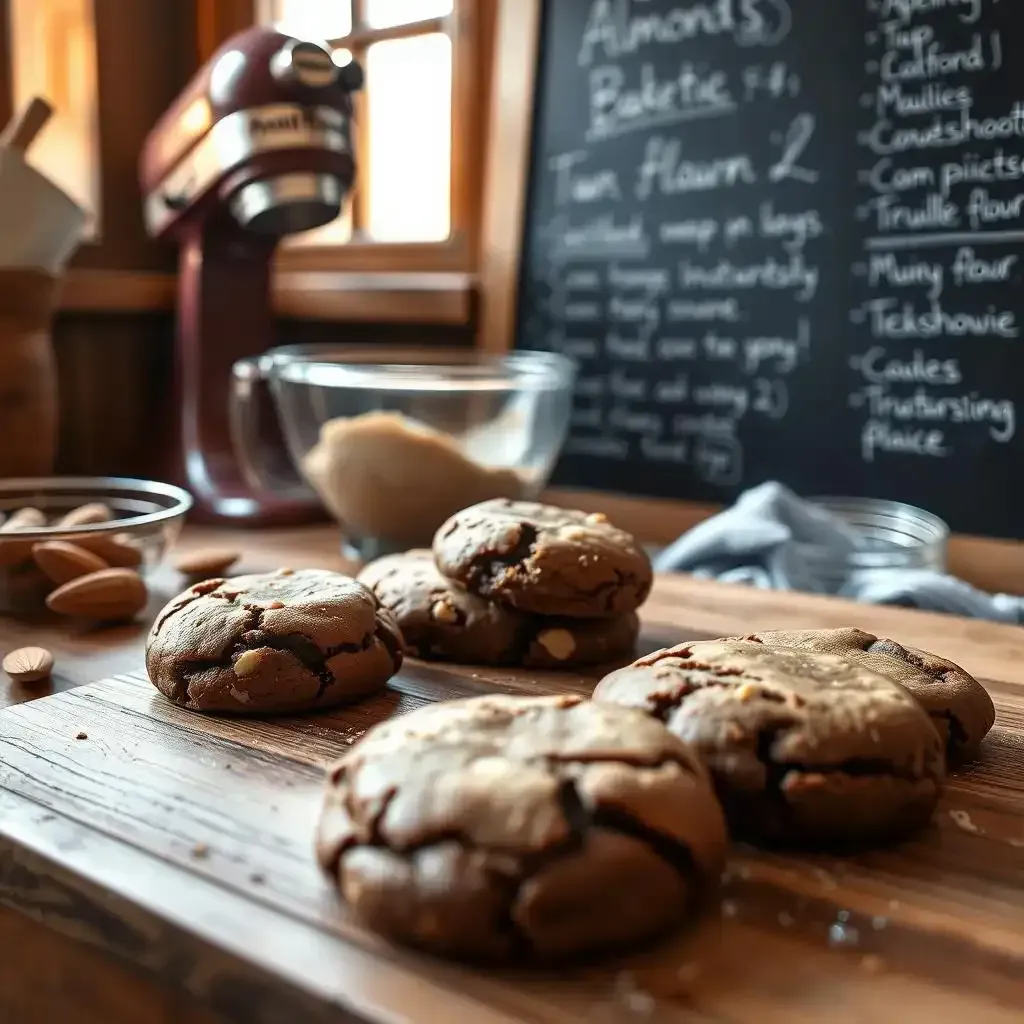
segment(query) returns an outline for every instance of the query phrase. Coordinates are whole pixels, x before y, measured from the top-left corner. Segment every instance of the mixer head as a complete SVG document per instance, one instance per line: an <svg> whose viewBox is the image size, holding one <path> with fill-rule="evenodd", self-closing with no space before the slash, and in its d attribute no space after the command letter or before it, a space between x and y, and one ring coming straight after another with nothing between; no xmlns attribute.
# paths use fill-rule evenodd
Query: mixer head
<svg viewBox="0 0 1024 1024"><path fill-rule="evenodd" d="M356 174L351 139L352 94L362 87L362 71L357 62L337 63L324 43L293 37L269 27L256 27L234 37L212 56L148 135L140 164L147 230L155 237L173 237L185 231L247 232L273 239L321 226L337 217Z"/></svg>

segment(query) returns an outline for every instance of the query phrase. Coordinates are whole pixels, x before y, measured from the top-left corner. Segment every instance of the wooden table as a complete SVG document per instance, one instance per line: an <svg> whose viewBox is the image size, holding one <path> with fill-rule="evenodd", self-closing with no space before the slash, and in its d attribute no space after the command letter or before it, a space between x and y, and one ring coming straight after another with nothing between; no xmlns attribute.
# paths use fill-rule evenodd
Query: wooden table
<svg viewBox="0 0 1024 1024"><path fill-rule="evenodd" d="M0 690L0 726L0 1022L164 1023L169 1022L423 1021L433 1024L617 1024L688 1021L824 1022L1019 1021L1024 1013L1024 637L1018 628L666 576L644 609L644 646L758 630L851 624L953 657L986 682L998 706L998 719L978 762L952 779L931 828L911 842L847 859L824 856L786 857L737 848L708 914L695 926L652 949L557 973L473 971L390 947L352 925L311 855L324 766L375 722L435 700L487 692L588 692L595 677L452 668L408 662L385 695L335 714L257 723L207 718L177 710L156 694L141 671L145 627L69 634L51 623L0 623L0 653L26 642L43 642L58 655L56 693L33 701L28 690ZM333 530L242 535L249 554L242 568L341 564ZM157 589L172 592L181 583L168 573ZM212 538L194 530L187 542L201 546Z"/></svg>

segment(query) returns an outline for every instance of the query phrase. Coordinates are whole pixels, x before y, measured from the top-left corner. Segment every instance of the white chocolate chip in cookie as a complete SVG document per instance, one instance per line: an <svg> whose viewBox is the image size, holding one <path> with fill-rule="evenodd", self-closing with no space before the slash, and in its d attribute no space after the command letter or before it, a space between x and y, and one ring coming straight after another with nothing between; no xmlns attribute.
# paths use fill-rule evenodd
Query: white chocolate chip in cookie
<svg viewBox="0 0 1024 1024"><path fill-rule="evenodd" d="M431 618L436 621L447 624L455 624L458 620L458 615L456 609L447 601L442 599L435 602L431 608Z"/></svg>
<svg viewBox="0 0 1024 1024"><path fill-rule="evenodd" d="M239 678L252 675L258 672L260 668L260 659L258 653L250 650L240 655L235 661L233 665L234 674Z"/></svg>
<svg viewBox="0 0 1024 1024"><path fill-rule="evenodd" d="M554 659L563 661L571 657L576 649L576 643L570 632L564 629L547 629L538 634L537 641Z"/></svg>
<svg viewBox="0 0 1024 1024"><path fill-rule="evenodd" d="M571 541L584 542L592 538L593 534L584 527L570 527L561 531L561 538Z"/></svg>
<svg viewBox="0 0 1024 1024"><path fill-rule="evenodd" d="M240 703L247 704L251 698L247 692L237 689L236 687L232 686L229 691L231 696Z"/></svg>

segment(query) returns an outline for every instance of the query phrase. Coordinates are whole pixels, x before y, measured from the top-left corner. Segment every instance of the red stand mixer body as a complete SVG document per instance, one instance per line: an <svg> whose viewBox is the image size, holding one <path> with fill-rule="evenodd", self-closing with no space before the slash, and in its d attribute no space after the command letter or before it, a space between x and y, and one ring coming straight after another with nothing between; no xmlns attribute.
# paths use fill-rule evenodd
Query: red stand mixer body
<svg viewBox="0 0 1024 1024"><path fill-rule="evenodd" d="M243 525L278 525L324 518L319 502L290 499L260 490L243 478L234 455L229 413L232 367L237 360L261 354L275 343L271 297L271 263L281 237L325 224L337 216L355 177L351 134L352 94L362 86L359 64L336 66L326 46L289 36L269 27L257 27L236 35L218 50L149 133L142 152L140 170L147 230L155 238L175 241L180 247L175 389L178 420L171 472L195 497L195 520Z"/></svg>

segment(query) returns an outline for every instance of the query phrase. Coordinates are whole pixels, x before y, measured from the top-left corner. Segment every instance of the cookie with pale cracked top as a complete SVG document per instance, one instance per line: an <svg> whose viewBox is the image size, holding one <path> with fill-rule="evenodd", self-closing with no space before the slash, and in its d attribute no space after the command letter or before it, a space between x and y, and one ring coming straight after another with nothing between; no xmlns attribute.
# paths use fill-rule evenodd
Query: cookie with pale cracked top
<svg viewBox="0 0 1024 1024"><path fill-rule="evenodd" d="M951 763L961 763L975 755L981 742L996 720L993 700L982 684L957 664L926 651L904 646L891 639L879 637L853 627L825 630L759 632L746 638L772 646L792 647L853 658L904 686L925 709L946 745L947 755Z"/></svg>
<svg viewBox="0 0 1024 1024"><path fill-rule="evenodd" d="M196 711L242 715L295 712L331 707L380 691L401 665L404 647L401 634L390 612L382 608L370 590L350 577L325 570L283 570L272 573L208 580L195 585L168 603L156 618L147 641L146 664L151 681L171 702Z"/></svg>
<svg viewBox="0 0 1024 1024"><path fill-rule="evenodd" d="M642 713L565 695L552 697L487 696L432 705L375 726L331 769L316 839L318 858L359 922L391 939L454 958L491 961L549 962L638 943L677 925L719 876L727 841L723 817L704 768L689 747Z"/></svg>
<svg viewBox="0 0 1024 1024"><path fill-rule="evenodd" d="M584 618L603 618L635 611L647 599L653 580L652 565L645 551L632 535L613 526L605 516L535 503L497 499L472 506L452 516L436 533L433 545L434 558L441 573L471 593L516 609L537 614Z"/></svg>
<svg viewBox="0 0 1024 1024"><path fill-rule="evenodd" d="M601 619L579 619L531 615L463 591L439 573L430 550L414 549L402 554L387 556L366 565L357 578L374 592L383 607L392 612L403 635L408 653L426 660L485 665L519 665L530 668L565 669L619 662L634 657L640 619L632 612Z"/></svg>
<svg viewBox="0 0 1024 1024"><path fill-rule="evenodd" d="M694 746L710 769L734 835L766 843L840 845L879 842L902 836L930 821L945 778L944 745L926 713L905 689L857 659L795 648L772 647L749 640L718 640L688 643L656 652L602 678L593 695L594 700L643 710L665 723L669 730Z"/></svg>

